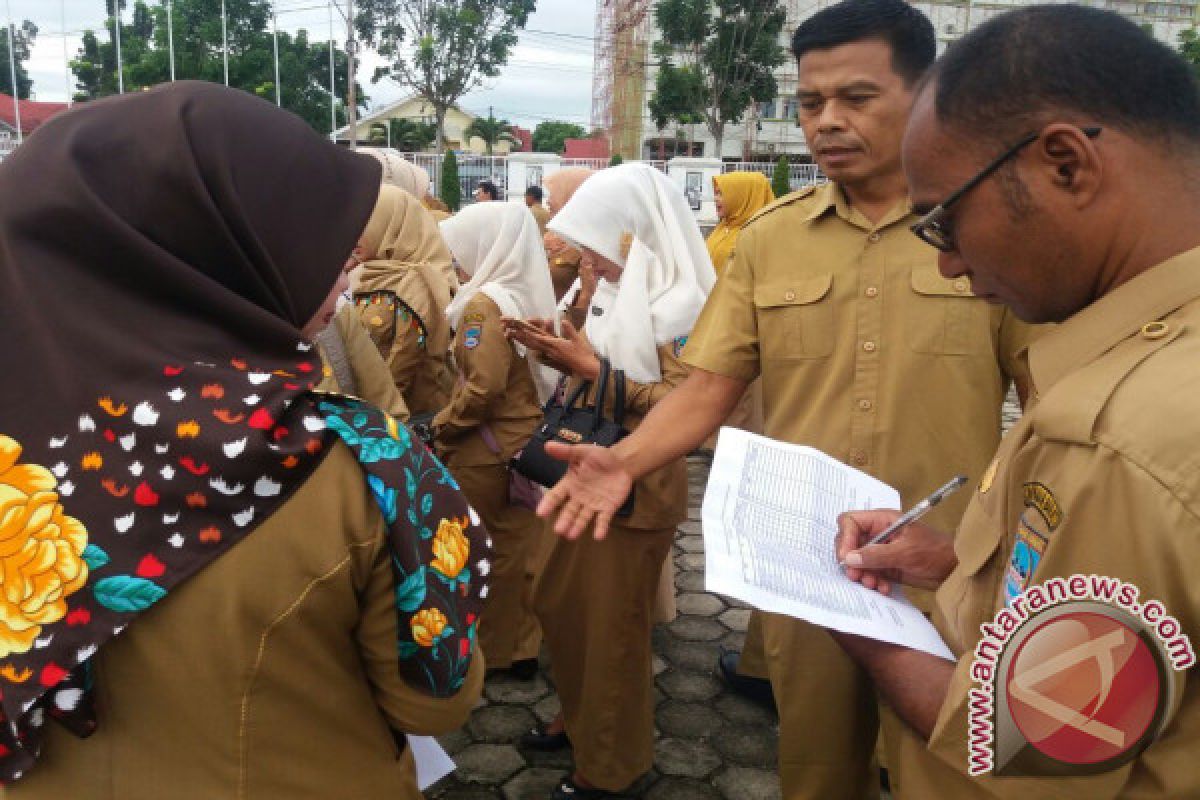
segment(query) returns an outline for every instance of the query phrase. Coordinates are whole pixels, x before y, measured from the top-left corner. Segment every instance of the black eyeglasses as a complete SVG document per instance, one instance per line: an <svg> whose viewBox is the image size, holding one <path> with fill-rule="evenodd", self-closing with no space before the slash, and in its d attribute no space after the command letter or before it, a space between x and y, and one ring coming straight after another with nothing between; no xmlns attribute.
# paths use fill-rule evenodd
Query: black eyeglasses
<svg viewBox="0 0 1200 800"><path fill-rule="evenodd" d="M1027 134L993 160L946 199L909 228L917 237L942 252L953 252L957 247L947 221L948 210L966 194L981 183L1025 147L1037 140L1041 131L1035 131ZM1102 127L1089 127L1080 129L1088 138L1095 138L1101 131Z"/></svg>

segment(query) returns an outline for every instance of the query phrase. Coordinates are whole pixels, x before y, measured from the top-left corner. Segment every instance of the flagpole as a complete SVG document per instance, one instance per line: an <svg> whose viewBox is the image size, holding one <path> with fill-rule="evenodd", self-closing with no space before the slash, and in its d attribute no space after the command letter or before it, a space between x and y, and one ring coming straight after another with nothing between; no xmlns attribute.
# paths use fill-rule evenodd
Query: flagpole
<svg viewBox="0 0 1200 800"><path fill-rule="evenodd" d="M329 20L329 56L331 115L331 139L336 142L336 105L335 64L334 33L333 4L333 0L329 0L328 10Z"/></svg>
<svg viewBox="0 0 1200 800"><path fill-rule="evenodd" d="M121 19L120 0L113 0L114 10L114 39L116 54L117 78L119 94L124 94L122 53L121 48Z"/></svg>
<svg viewBox="0 0 1200 800"><path fill-rule="evenodd" d="M173 0L167 0L167 15L168 29L167 33L168 37L170 70L170 79L173 83L176 79L174 46L173 39Z"/></svg>
<svg viewBox="0 0 1200 800"><path fill-rule="evenodd" d="M222 33L223 41L223 55L224 77L224 82L227 87L229 86L229 69L228 46L227 21L226 4L225 0L221 0Z"/></svg>
<svg viewBox="0 0 1200 800"><path fill-rule="evenodd" d="M17 79L13 25L10 0L6 0L7 22L7 32L11 83L13 94L14 117L16 128L18 146L23 142L23 138L19 99L19 90Z"/></svg>
<svg viewBox="0 0 1200 800"><path fill-rule="evenodd" d="M279 54L278 24L277 15L277 0L272 0L273 39L274 59L275 93L277 106L281 106L281 86L280 77Z"/></svg>
<svg viewBox="0 0 1200 800"><path fill-rule="evenodd" d="M348 37L346 46L348 59L348 92L347 113L350 138L350 150L357 150L357 107L356 84L356 63L357 43L354 28L354 0L347 0L347 23Z"/></svg>

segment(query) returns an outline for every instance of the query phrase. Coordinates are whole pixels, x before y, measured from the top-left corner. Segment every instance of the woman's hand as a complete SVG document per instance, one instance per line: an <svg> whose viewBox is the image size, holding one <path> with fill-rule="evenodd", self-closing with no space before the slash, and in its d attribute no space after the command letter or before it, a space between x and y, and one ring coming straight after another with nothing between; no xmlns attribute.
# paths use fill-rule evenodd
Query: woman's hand
<svg viewBox="0 0 1200 800"><path fill-rule="evenodd" d="M562 373L586 380L595 380L599 375L600 361L587 341L568 320L561 320L561 336L554 334L552 321L539 319L521 320L502 318L506 337L522 345L537 355L540 362Z"/></svg>
<svg viewBox="0 0 1200 800"><path fill-rule="evenodd" d="M936 589L957 565L952 536L917 522L911 523L894 534L887 542L876 545L864 546L871 538L884 530L900 515L899 511L844 512L839 518L839 531L835 545L838 559L845 567L846 577L887 595L891 593L892 584L903 584L925 589Z"/></svg>

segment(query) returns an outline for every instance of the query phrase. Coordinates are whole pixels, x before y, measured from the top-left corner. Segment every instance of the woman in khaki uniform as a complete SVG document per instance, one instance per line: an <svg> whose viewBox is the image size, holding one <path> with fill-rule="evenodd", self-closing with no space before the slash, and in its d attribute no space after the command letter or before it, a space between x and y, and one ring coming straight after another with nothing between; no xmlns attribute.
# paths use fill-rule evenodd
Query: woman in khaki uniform
<svg viewBox="0 0 1200 800"><path fill-rule="evenodd" d="M492 535L495 553L490 574L490 593L481 624L481 644L492 668L509 668L515 676L530 679L536 674L541 635L531 607L533 577L530 567L544 547L544 525L531 510L508 503L509 460L524 446L541 420L541 403L553 392L554 372L526 360L523 347L512 345L504 336L500 318L551 315L555 303L535 220L526 209L513 203L481 203L468 208L441 224L442 233L462 272L469 277L446 312L455 329L454 356L460 372L450 403L434 420L438 449Z"/></svg>
<svg viewBox="0 0 1200 800"><path fill-rule="evenodd" d="M5 797L139 800L143 798L419 798L407 733L442 733L462 723L478 697L484 664L472 655L488 557L485 534L444 468L387 415L371 406L311 392L321 365L310 336L328 324L345 278L340 270L378 195L379 167L333 146L294 117L252 96L211 84L182 82L78 108L57 118L0 168L0 291L24 298L0 317L0 335L26 344L0 350L0 368L22 378L0 400L0 508L4 509L0 627L0 775ZM84 298L40 337L26 335L66 284ZM88 248L62 247L64 213Z"/></svg>
<svg viewBox="0 0 1200 800"><path fill-rule="evenodd" d="M407 422L410 416L405 402L378 350L362 323L360 316L352 305L348 303L336 312L330 325L315 337L323 362L323 374L316 390L359 397L403 422Z"/></svg>
<svg viewBox="0 0 1200 800"><path fill-rule="evenodd" d="M444 312L457 285L449 253L429 212L410 194L387 184L381 187L378 203L353 255L362 262L351 274L354 305L388 366L412 416L439 412L446 404L454 381L445 361L451 334Z"/></svg>
<svg viewBox="0 0 1200 800"><path fill-rule="evenodd" d="M554 792L554 798L597 799L625 789L650 768L654 758L651 648L650 635L659 575L671 550L676 527L686 516L686 466L682 458L636 483L632 516L615 519L607 539L558 540L540 581L535 602L550 652L553 673L563 712L546 730L526 737L526 744L541 748L569 742L574 749L575 769ZM550 225L552 231L579 248L600 279L583 334L564 322L564 339L511 324L510 334L576 380L595 380L603 356L626 375L625 425L634 429L655 404L687 376L677 357L715 279L700 233L682 195L664 174L644 165L625 165L600 172L585 182Z"/></svg>

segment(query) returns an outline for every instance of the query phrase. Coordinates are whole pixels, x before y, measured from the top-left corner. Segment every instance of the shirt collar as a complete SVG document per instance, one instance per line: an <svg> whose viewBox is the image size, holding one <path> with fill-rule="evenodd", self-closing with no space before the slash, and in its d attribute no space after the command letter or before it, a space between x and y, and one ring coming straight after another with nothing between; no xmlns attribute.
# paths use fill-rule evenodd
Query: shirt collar
<svg viewBox="0 0 1200 800"><path fill-rule="evenodd" d="M1116 345L1139 331L1146 324L1160 319L1200 296L1200 247L1173 257L1142 273L1101 297L1033 342L1028 353L1030 372L1037 395L1043 395L1058 381L1073 371L1097 359Z"/></svg>
<svg viewBox="0 0 1200 800"><path fill-rule="evenodd" d="M883 217L878 225L874 225L860 212L850 204L840 186L831 181L817 187L813 196L815 204L807 218L807 222L812 222L833 210L843 221L869 232L886 228L907 219L912 213L911 199L907 198L893 208Z"/></svg>

